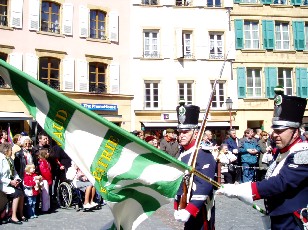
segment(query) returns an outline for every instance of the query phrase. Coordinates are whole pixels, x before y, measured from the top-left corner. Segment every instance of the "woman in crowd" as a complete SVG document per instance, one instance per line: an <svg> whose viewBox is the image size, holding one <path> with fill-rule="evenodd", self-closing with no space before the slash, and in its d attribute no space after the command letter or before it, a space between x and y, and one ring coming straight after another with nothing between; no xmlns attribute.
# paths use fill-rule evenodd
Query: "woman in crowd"
<svg viewBox="0 0 308 230"><path fill-rule="evenodd" d="M260 146L259 165L260 169L258 170L257 179L259 181L264 179L265 177L266 171L269 165L272 161L273 159L271 143L269 137L268 133L266 131L262 131L260 134L260 139L258 142L259 146Z"/></svg>
<svg viewBox="0 0 308 230"><path fill-rule="evenodd" d="M0 146L0 190L5 193L6 193L9 199L12 199L12 216L9 220L10 223L17 224L22 224L21 220L22 221L28 221L23 215L24 193L21 187L21 180L14 168L13 162L11 158L12 152L12 148L11 144L7 143L2 143Z"/></svg>
<svg viewBox="0 0 308 230"><path fill-rule="evenodd" d="M21 150L15 153L14 166L20 178L23 180L25 168L27 164L33 164L33 160L31 152L32 146L32 141L29 136L21 136L20 141L21 146Z"/></svg>
<svg viewBox="0 0 308 230"><path fill-rule="evenodd" d="M237 158L233 153L228 150L228 146L227 144L223 144L220 146L220 150L217 159L221 164L221 173L223 174L224 178L224 183L227 184L234 183L233 178L234 178L233 174L235 173L235 169L232 163L233 162L237 160Z"/></svg>

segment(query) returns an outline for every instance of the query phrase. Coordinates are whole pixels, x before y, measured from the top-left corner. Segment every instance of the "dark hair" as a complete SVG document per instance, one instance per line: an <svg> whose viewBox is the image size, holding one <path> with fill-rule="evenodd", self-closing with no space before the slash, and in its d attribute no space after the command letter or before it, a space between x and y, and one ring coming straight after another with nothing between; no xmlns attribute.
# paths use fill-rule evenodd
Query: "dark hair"
<svg viewBox="0 0 308 230"><path fill-rule="evenodd" d="M48 153L48 149L46 148L41 149L39 151L39 155L38 155L40 159L47 159Z"/></svg>
<svg viewBox="0 0 308 230"><path fill-rule="evenodd" d="M11 150L12 150L12 145L9 143L1 143L0 146L0 152L2 153L6 156L8 151Z"/></svg>
<svg viewBox="0 0 308 230"><path fill-rule="evenodd" d="M230 135L232 131L236 131L237 130L233 128L228 130L228 134Z"/></svg>

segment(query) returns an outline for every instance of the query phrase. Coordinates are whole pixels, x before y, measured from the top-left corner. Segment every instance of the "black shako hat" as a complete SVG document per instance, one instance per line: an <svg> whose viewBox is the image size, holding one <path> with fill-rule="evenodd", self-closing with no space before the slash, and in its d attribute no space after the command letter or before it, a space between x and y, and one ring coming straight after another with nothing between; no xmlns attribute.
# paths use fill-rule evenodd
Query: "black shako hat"
<svg viewBox="0 0 308 230"><path fill-rule="evenodd" d="M298 128L301 126L303 117L305 110L307 102L307 100L306 99L294 96L290 96L284 95L280 92L279 92L274 91L277 93L274 99L274 114L272 120L272 124L271 128L274 129Z"/></svg>
<svg viewBox="0 0 308 230"><path fill-rule="evenodd" d="M180 100L180 105L176 107L178 122L177 128L178 130L193 129L198 128L198 120L200 111L200 107L193 105L185 105L185 102L181 101Z"/></svg>

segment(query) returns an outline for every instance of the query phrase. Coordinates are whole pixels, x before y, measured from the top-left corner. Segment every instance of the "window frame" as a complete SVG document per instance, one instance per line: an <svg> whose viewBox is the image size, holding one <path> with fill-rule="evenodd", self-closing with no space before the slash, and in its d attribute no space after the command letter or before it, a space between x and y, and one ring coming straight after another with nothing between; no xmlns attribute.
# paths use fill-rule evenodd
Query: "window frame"
<svg viewBox="0 0 308 230"><path fill-rule="evenodd" d="M225 102L226 98L227 98L225 94L226 94L226 81L217 81L215 91L213 97L213 99L211 104L211 108L216 109L225 109ZM214 82L216 81L212 81L211 79L210 85L211 83L211 87L213 90ZM213 104L216 103L216 106ZM223 88L220 88L221 87ZM217 106L218 105L220 106Z"/></svg>
<svg viewBox="0 0 308 230"><path fill-rule="evenodd" d="M178 100L179 102L182 98L186 103L187 104L193 104L194 96L193 98L194 92L194 82L192 81L178 81ZM183 92L183 94L181 94L181 89ZM191 93L189 95L189 91L190 89ZM191 100L189 100L189 97L191 97ZM182 88L181 85L181 84L183 84Z"/></svg>
<svg viewBox="0 0 308 230"><path fill-rule="evenodd" d="M144 30L143 33L143 58L147 58L151 59L160 58L159 47L160 49L159 42L159 30ZM154 33L155 34L158 36L155 38L153 38ZM147 39L146 35L148 32L149 36ZM148 50L147 48L146 50L146 46L149 46ZM155 47L156 46L156 49L152 49ZM156 41L156 45L155 42L152 41Z"/></svg>
<svg viewBox="0 0 308 230"><path fill-rule="evenodd" d="M90 9L89 14L89 38L93 39L106 40L107 40L106 27L107 26L106 24L107 12L99 9ZM104 20L99 20L100 14L102 14ZM92 13L95 13L95 17L93 20L92 16ZM93 22L95 23L95 27L91 27L92 23ZM99 26L103 26L103 29L99 28ZM102 23L102 25L98 25L101 23ZM92 31L94 31L93 35L92 32Z"/></svg>
<svg viewBox="0 0 308 230"><path fill-rule="evenodd" d="M185 59L189 59L194 58L193 51L192 53L193 49L193 32L191 31L183 31L182 34L183 53L183 56ZM189 37L187 40L186 35L189 35ZM187 41L189 44L188 46L186 43Z"/></svg>
<svg viewBox="0 0 308 230"><path fill-rule="evenodd" d="M278 85L282 86L284 90L284 94L287 95L293 95L294 92L293 87L294 83L293 82L293 73L292 68L282 68L278 67L278 77L277 75ZM292 85L291 86L287 86L288 82ZM289 72L290 76L287 75L287 71Z"/></svg>
<svg viewBox="0 0 308 230"><path fill-rule="evenodd" d="M253 68L247 67L246 70L246 97L249 98L261 98L262 96L262 83L261 68L257 68L251 67ZM255 78L259 78L260 86L256 86L257 82L257 79ZM250 83L249 78L251 77L252 79L252 84L253 85L249 86ZM260 92L259 95L256 92L258 88ZM259 72L259 76L256 76L256 72L258 71ZM252 89L252 94L249 93L249 89ZM251 72L251 76L248 75L250 75L250 70Z"/></svg>
<svg viewBox="0 0 308 230"><path fill-rule="evenodd" d="M88 72L89 86L88 91L91 93L99 93L99 94L103 93L107 93L107 74L108 64L101 62L89 62L88 65ZM91 80L91 77L94 73L94 81ZM102 68L105 70L102 72L100 72L99 69ZM91 67L94 67L94 71L91 71ZM101 88L100 86L101 84Z"/></svg>
<svg viewBox="0 0 308 230"><path fill-rule="evenodd" d="M144 84L144 108L147 109L159 109L160 103L159 93L160 87L160 82L158 81L145 81ZM157 94L155 94L155 90L157 90ZM149 94L148 95L147 90L149 90ZM155 100L155 97L157 97L157 100ZM149 99L146 98L149 97ZM154 104L157 103L157 105Z"/></svg>
<svg viewBox="0 0 308 230"><path fill-rule="evenodd" d="M60 34L61 30L60 20L61 16L61 4L51 1L42 1L40 11L41 9L40 26L40 31L45 32L57 34ZM46 13L43 13L46 11L43 11L43 3L49 3L48 10ZM53 6L57 6L58 8L58 12L53 13ZM48 14L47 15L48 17L47 21L44 21L43 18L43 14ZM44 28L43 30L43 24L46 23L47 25L46 29ZM53 20L53 15L57 15L57 19ZM55 22L59 21L58 22L58 23Z"/></svg>
<svg viewBox="0 0 308 230"><path fill-rule="evenodd" d="M0 9L4 8L4 10L2 11L0 11L0 26L7 27L8 27L8 1L6 1L6 4L1 4L0 2Z"/></svg>
<svg viewBox="0 0 308 230"><path fill-rule="evenodd" d="M305 50L308 50L308 23L305 23L304 27L305 35Z"/></svg>
<svg viewBox="0 0 308 230"><path fill-rule="evenodd" d="M260 49L260 30L259 23L260 22L256 21L245 20L244 23L243 27L244 39L244 49ZM255 30L253 29L253 25L255 22L257 26L257 30ZM246 30L246 23L249 23L249 30ZM257 46L258 47L254 47L255 41L258 41ZM246 32L248 32L250 37L250 39L248 39L246 35L247 35ZM247 46L248 40L250 43L250 47ZM255 31L257 35L257 38L254 37Z"/></svg>
<svg viewBox="0 0 308 230"><path fill-rule="evenodd" d="M39 57L39 72L38 77L39 75L39 81L45 84L54 89L59 90L61 89L60 73L61 73L60 69L61 59L53 57L47 56L41 56L43 57ZM45 78L43 78L41 72L43 70L43 67L41 65L42 58L43 59L47 59L47 68L44 68L45 69L47 70L47 77ZM53 71L57 71L58 75L58 78L52 78L51 76L51 72ZM58 67L59 68L53 68L51 67L52 63L51 63L53 60L59 62L57 63ZM57 84L51 83L51 81L57 81ZM42 80L46 80L48 82L46 82Z"/></svg>
<svg viewBox="0 0 308 230"><path fill-rule="evenodd" d="M283 22L275 21L275 49L278 50L290 50L290 24L287 22ZM287 31L283 31L283 25L287 25ZM288 40L285 40L284 37L284 33L287 32L287 34ZM288 47L286 48L284 48L284 43L286 42L288 43ZM280 48L278 48L278 44L280 43ZM276 29L279 28L279 31ZM278 35L279 32L279 37Z"/></svg>
<svg viewBox="0 0 308 230"><path fill-rule="evenodd" d="M224 45L223 47L224 41L224 33L222 32L210 32L209 35L210 44L209 51L209 58L212 59L224 59ZM218 40L217 37L218 36L222 37L221 38L221 41ZM212 45L213 43L213 48L214 52L212 54ZM219 52L219 48L221 48L221 55ZM214 37L212 40L211 36L215 36ZM219 41L221 44L219 47Z"/></svg>

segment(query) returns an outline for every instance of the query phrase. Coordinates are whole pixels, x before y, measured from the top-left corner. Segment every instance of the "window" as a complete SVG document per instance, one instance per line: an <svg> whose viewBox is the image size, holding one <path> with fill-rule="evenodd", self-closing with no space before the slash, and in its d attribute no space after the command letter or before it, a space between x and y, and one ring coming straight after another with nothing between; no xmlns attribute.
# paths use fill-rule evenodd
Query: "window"
<svg viewBox="0 0 308 230"><path fill-rule="evenodd" d="M0 88L8 88L9 87L8 84L6 84L4 80L0 75ZM5 53L0 53L0 59L4 61L8 61L7 60L8 55Z"/></svg>
<svg viewBox="0 0 308 230"><path fill-rule="evenodd" d="M207 0L207 6L210 7L221 7L221 0Z"/></svg>
<svg viewBox="0 0 308 230"><path fill-rule="evenodd" d="M152 31L148 31L144 32L144 57L147 58L159 58L158 47L158 32Z"/></svg>
<svg viewBox="0 0 308 230"><path fill-rule="evenodd" d="M303 5L308 5L308 0L303 0L303 4L302 2Z"/></svg>
<svg viewBox="0 0 308 230"><path fill-rule="evenodd" d="M276 4L284 4L285 5L286 4L286 0L274 0L273 3Z"/></svg>
<svg viewBox="0 0 308 230"><path fill-rule="evenodd" d="M105 93L107 92L106 81L106 73L107 65L103 63L99 63L93 62L91 63L89 63L89 92L98 93Z"/></svg>
<svg viewBox="0 0 308 230"><path fill-rule="evenodd" d="M184 58L193 58L192 49L192 33L190 32L183 32L183 50Z"/></svg>
<svg viewBox="0 0 308 230"><path fill-rule="evenodd" d="M158 0L142 0L142 4L149 5L158 5Z"/></svg>
<svg viewBox="0 0 308 230"><path fill-rule="evenodd" d="M56 3L47 1L42 1L41 16L41 31L42 31L60 34L59 15L60 9L60 5Z"/></svg>
<svg viewBox="0 0 308 230"><path fill-rule="evenodd" d="M290 69L278 68L278 85L282 86L284 89L284 94L287 95L293 95L292 80L292 70Z"/></svg>
<svg viewBox="0 0 308 230"><path fill-rule="evenodd" d="M275 48L279 50L288 50L290 45L289 32L289 27L288 23L275 22L275 34L276 46Z"/></svg>
<svg viewBox="0 0 308 230"><path fill-rule="evenodd" d="M7 4L8 4L7 2L9 1L5 0L0 0L0 26L8 26L7 10L8 9Z"/></svg>
<svg viewBox="0 0 308 230"><path fill-rule="evenodd" d="M59 90L60 90L60 81L59 77L60 69L60 59L49 57L41 57L39 60L39 79L40 81L54 89Z"/></svg>
<svg viewBox="0 0 308 230"><path fill-rule="evenodd" d="M308 48L308 23L306 24L305 25L305 42L306 46L305 46L307 50Z"/></svg>
<svg viewBox="0 0 308 230"><path fill-rule="evenodd" d="M245 21L244 24L244 39L245 49L259 49L259 33L258 22Z"/></svg>
<svg viewBox="0 0 308 230"><path fill-rule="evenodd" d="M159 94L158 96L159 90L159 83L157 82L145 82L145 108L158 108L159 102Z"/></svg>
<svg viewBox="0 0 308 230"><path fill-rule="evenodd" d="M262 70L258 69L247 68L247 97L261 97L262 90L261 83L261 71Z"/></svg>
<svg viewBox="0 0 308 230"><path fill-rule="evenodd" d="M179 89L179 100L181 100L181 99L185 100L186 104L192 104L192 100L193 100L192 96L193 92L192 93L193 89L192 91L193 83L191 82L180 82L178 83Z"/></svg>
<svg viewBox="0 0 308 230"><path fill-rule="evenodd" d="M90 10L90 38L106 40L105 22L106 18L106 13L102 11L98 10Z"/></svg>
<svg viewBox="0 0 308 230"><path fill-rule="evenodd" d="M258 0L242 0L241 3L258 3Z"/></svg>
<svg viewBox="0 0 308 230"><path fill-rule="evenodd" d="M223 59L223 47L222 34L210 34L210 59Z"/></svg>
<svg viewBox="0 0 308 230"><path fill-rule="evenodd" d="M191 1L192 0L176 0L176 6L189 6Z"/></svg>
<svg viewBox="0 0 308 230"><path fill-rule="evenodd" d="M222 108L225 102L224 89L224 85L226 85L222 82L217 82L216 84L216 88L214 94L212 102L212 108ZM211 81L211 86L213 89L214 84L214 80L212 83Z"/></svg>

